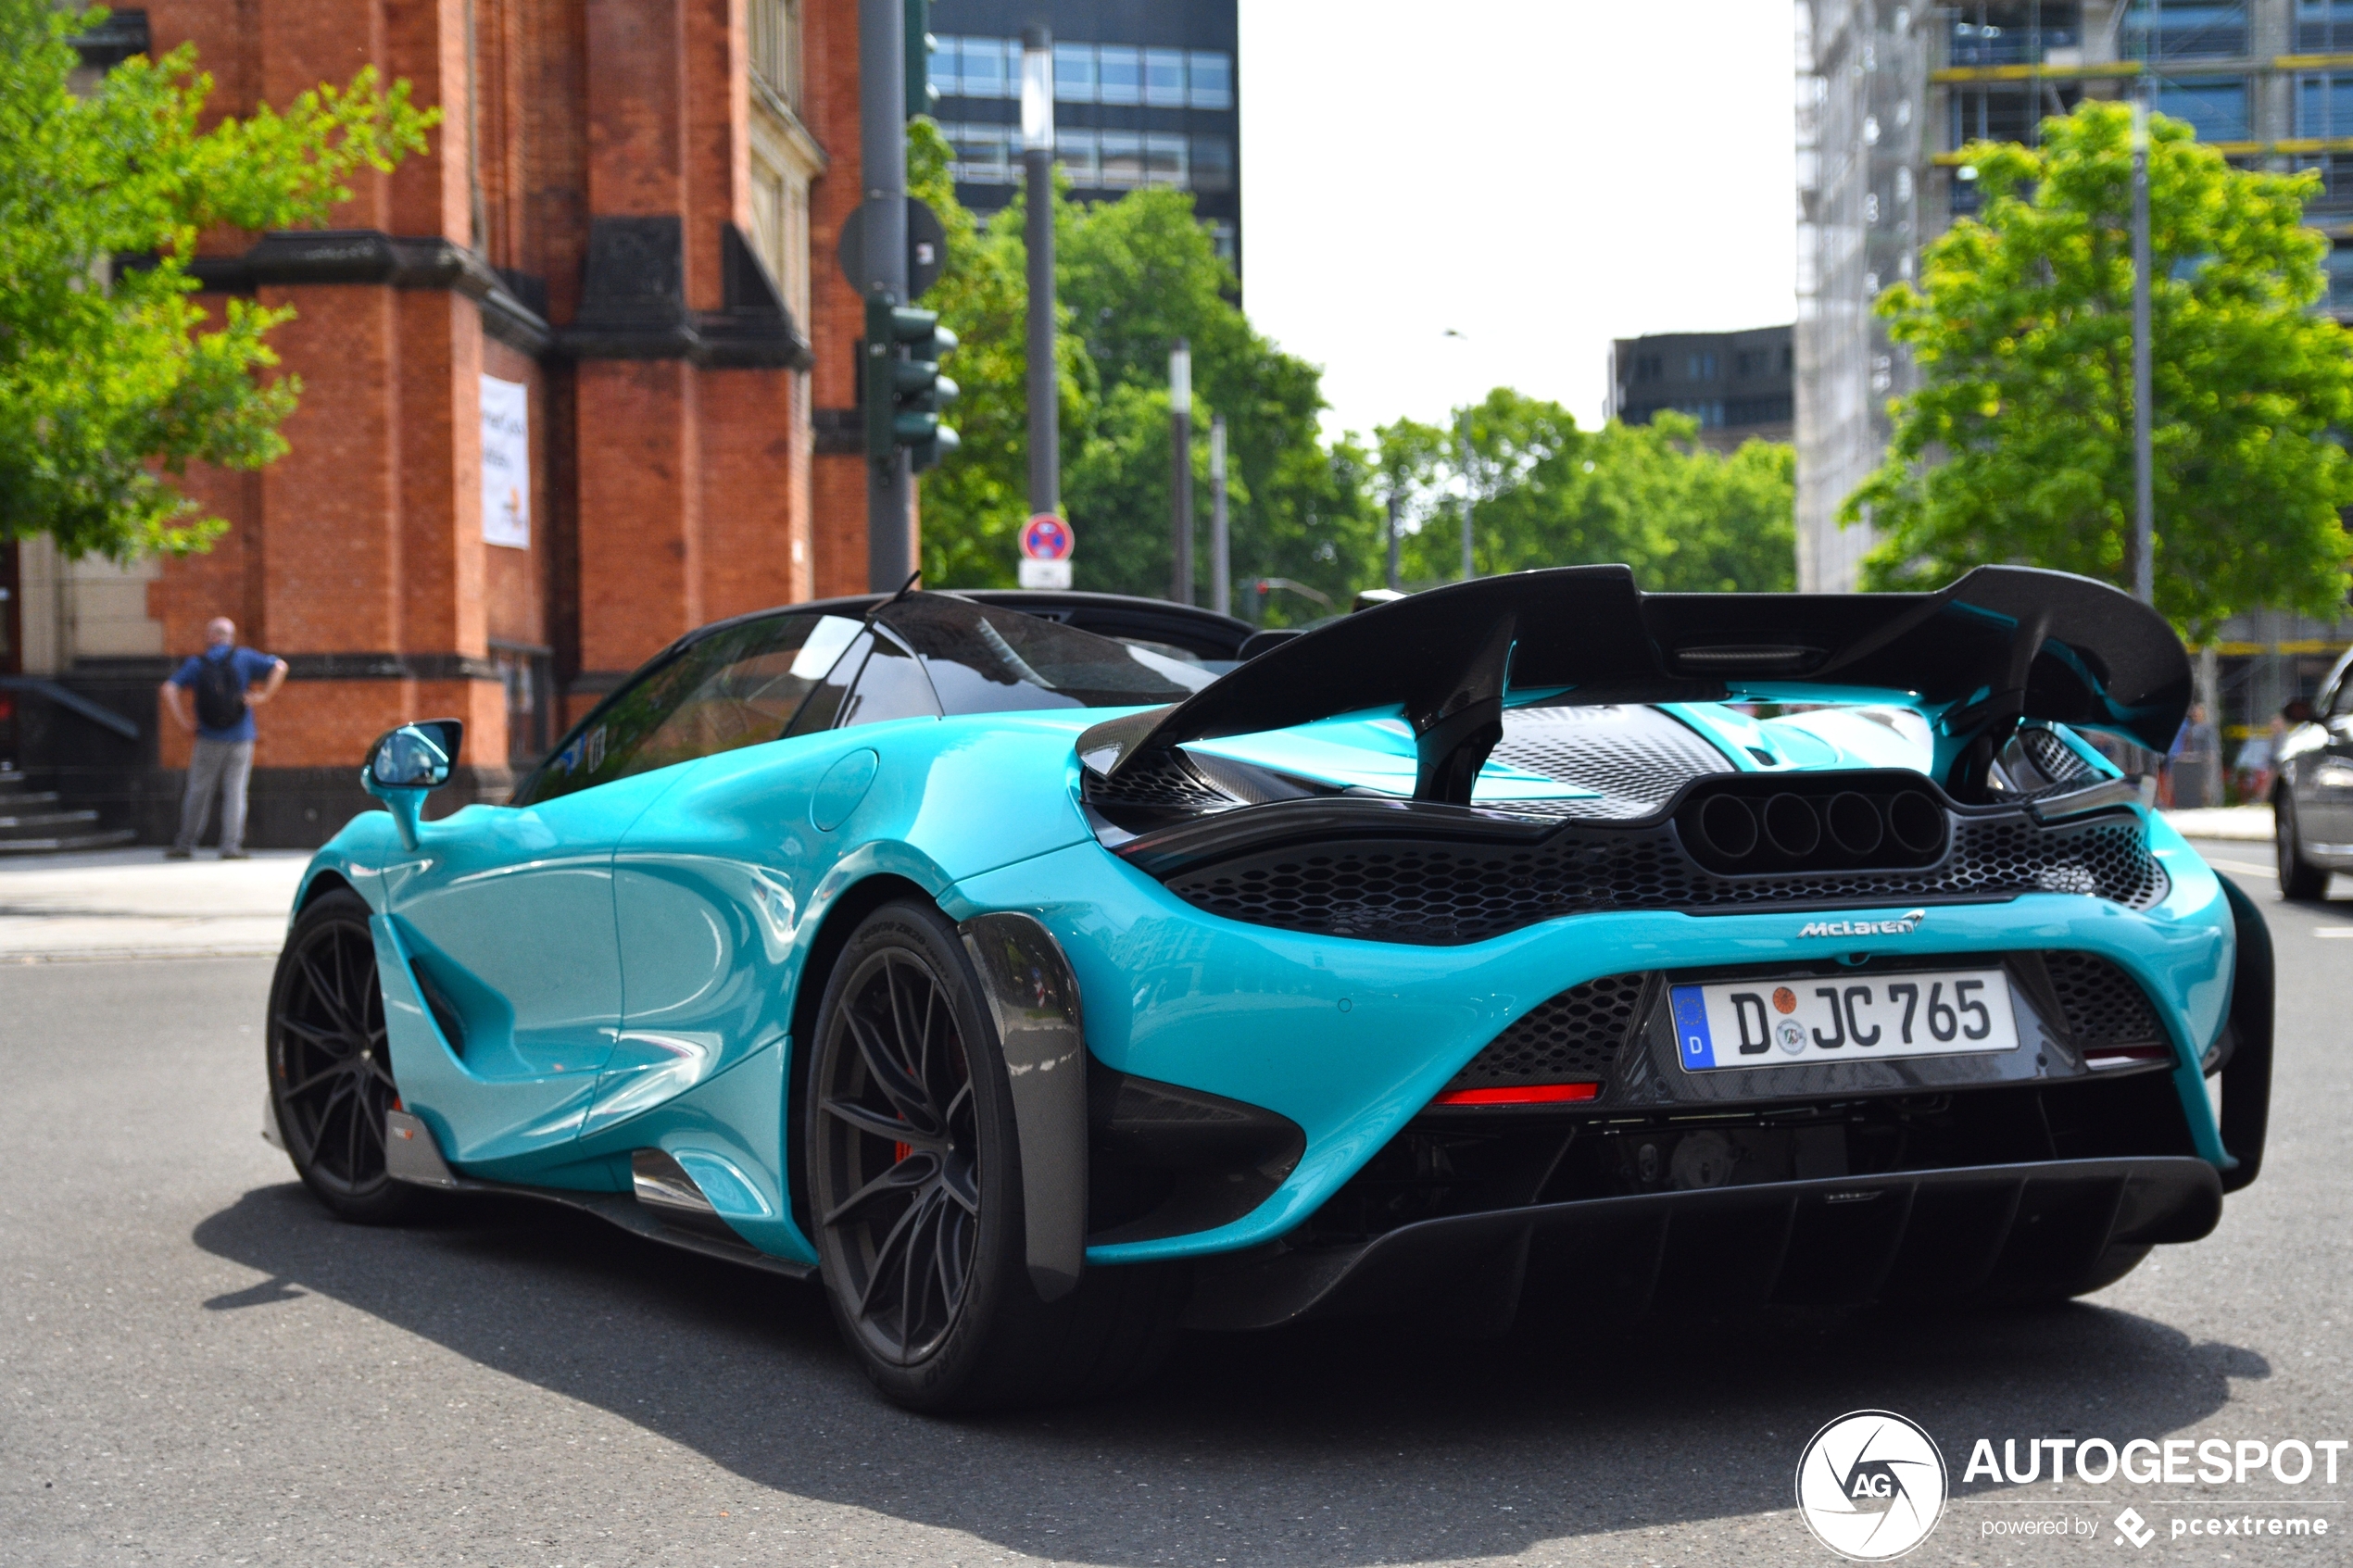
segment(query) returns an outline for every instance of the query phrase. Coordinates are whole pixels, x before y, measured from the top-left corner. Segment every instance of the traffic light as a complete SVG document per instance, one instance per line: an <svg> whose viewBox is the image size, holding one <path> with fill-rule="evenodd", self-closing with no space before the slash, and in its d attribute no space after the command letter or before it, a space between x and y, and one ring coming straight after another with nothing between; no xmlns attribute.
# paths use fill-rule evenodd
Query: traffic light
<svg viewBox="0 0 2353 1568"><path fill-rule="evenodd" d="M955 431L940 422L939 411L959 394L955 382L940 373L939 360L958 345L953 332L939 325L937 312L868 301L863 393L868 457L879 460L891 457L899 446L909 447L913 467L919 471L932 467L960 445Z"/></svg>
<svg viewBox="0 0 2353 1568"><path fill-rule="evenodd" d="M937 43L928 31L929 0L904 0L905 97L904 113L908 118L937 113L938 92L929 82L929 57Z"/></svg>

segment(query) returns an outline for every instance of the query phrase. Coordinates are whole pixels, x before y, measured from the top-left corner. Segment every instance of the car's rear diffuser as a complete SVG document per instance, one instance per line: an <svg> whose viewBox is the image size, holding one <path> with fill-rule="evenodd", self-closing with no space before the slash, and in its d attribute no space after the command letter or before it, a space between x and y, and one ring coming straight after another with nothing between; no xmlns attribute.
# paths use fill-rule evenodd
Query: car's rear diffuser
<svg viewBox="0 0 2353 1568"><path fill-rule="evenodd" d="M2200 1159L2170 1157L2055 1161L1775 1183L1561 1203L1416 1222L1358 1246L1256 1253L1202 1266L1187 1322L1195 1328L1254 1330L1320 1315L1403 1313L1442 1320L1469 1332L1501 1332L1516 1316L1524 1298L1620 1313L1638 1313L1655 1302L1718 1310L1751 1304L1835 1305L1890 1300L1966 1301L2084 1274L2108 1248L2196 1240L2220 1220L2222 1187L2215 1168Z"/></svg>

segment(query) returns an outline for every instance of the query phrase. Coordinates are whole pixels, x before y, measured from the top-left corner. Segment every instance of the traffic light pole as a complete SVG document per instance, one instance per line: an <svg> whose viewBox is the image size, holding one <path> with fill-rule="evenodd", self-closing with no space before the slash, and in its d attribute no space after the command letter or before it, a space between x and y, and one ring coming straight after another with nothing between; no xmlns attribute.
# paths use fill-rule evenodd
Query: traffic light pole
<svg viewBox="0 0 2353 1568"><path fill-rule="evenodd" d="M862 293L869 302L893 307L908 304L905 117L905 0L859 0L861 122L860 147L864 194ZM869 591L888 593L902 587L914 570L912 521L912 485L911 457L903 446L893 446L887 457L870 457L867 509ZM871 334L863 345L863 375L889 377L891 345Z"/></svg>
<svg viewBox="0 0 2353 1568"><path fill-rule="evenodd" d="M1024 29L1023 160L1025 170L1026 277L1026 391L1028 427L1029 509L1032 515L1060 514L1056 292L1052 187L1053 117L1051 31L1035 24Z"/></svg>

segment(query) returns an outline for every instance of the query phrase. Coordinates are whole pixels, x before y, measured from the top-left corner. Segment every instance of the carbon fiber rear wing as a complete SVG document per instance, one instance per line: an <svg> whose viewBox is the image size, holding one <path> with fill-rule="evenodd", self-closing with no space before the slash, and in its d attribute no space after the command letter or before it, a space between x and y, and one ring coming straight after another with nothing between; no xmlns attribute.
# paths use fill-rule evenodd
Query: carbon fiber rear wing
<svg viewBox="0 0 2353 1568"><path fill-rule="evenodd" d="M2157 612L2110 586L2071 574L2007 566L1981 567L1937 593L1848 595L1643 594L1625 565L1544 570L1452 584L1369 608L1271 647L1177 705L1095 726L1078 743L1083 763L1106 777L1185 742L1275 729L1397 704L1416 738L1416 799L1462 804L1497 738L1506 693L1556 692L1578 703L1706 701L1747 696L1785 701L1886 695L1918 702L1938 718L1944 787L1958 799L1977 799L1990 759L2023 718L2108 730L2160 751L2175 738L2191 694L2191 668L2178 637Z"/></svg>

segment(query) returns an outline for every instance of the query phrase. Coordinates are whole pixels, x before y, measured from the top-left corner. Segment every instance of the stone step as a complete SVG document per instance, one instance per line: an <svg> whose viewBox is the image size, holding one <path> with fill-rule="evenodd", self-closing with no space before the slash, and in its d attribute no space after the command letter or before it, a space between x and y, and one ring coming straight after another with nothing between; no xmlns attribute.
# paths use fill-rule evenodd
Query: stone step
<svg viewBox="0 0 2353 1568"><path fill-rule="evenodd" d="M61 830L82 828L98 822L98 813L89 809L68 809L0 814L0 839L31 836L53 836ZM11 806L13 802L0 801L0 810Z"/></svg>
<svg viewBox="0 0 2353 1568"><path fill-rule="evenodd" d="M25 791L17 792L0 792L0 814L20 814L55 807L58 799L57 791Z"/></svg>
<svg viewBox="0 0 2353 1568"><path fill-rule="evenodd" d="M0 839L0 856L22 856L49 853L67 853L118 847L134 842L136 835L132 829L122 828L43 838Z"/></svg>

